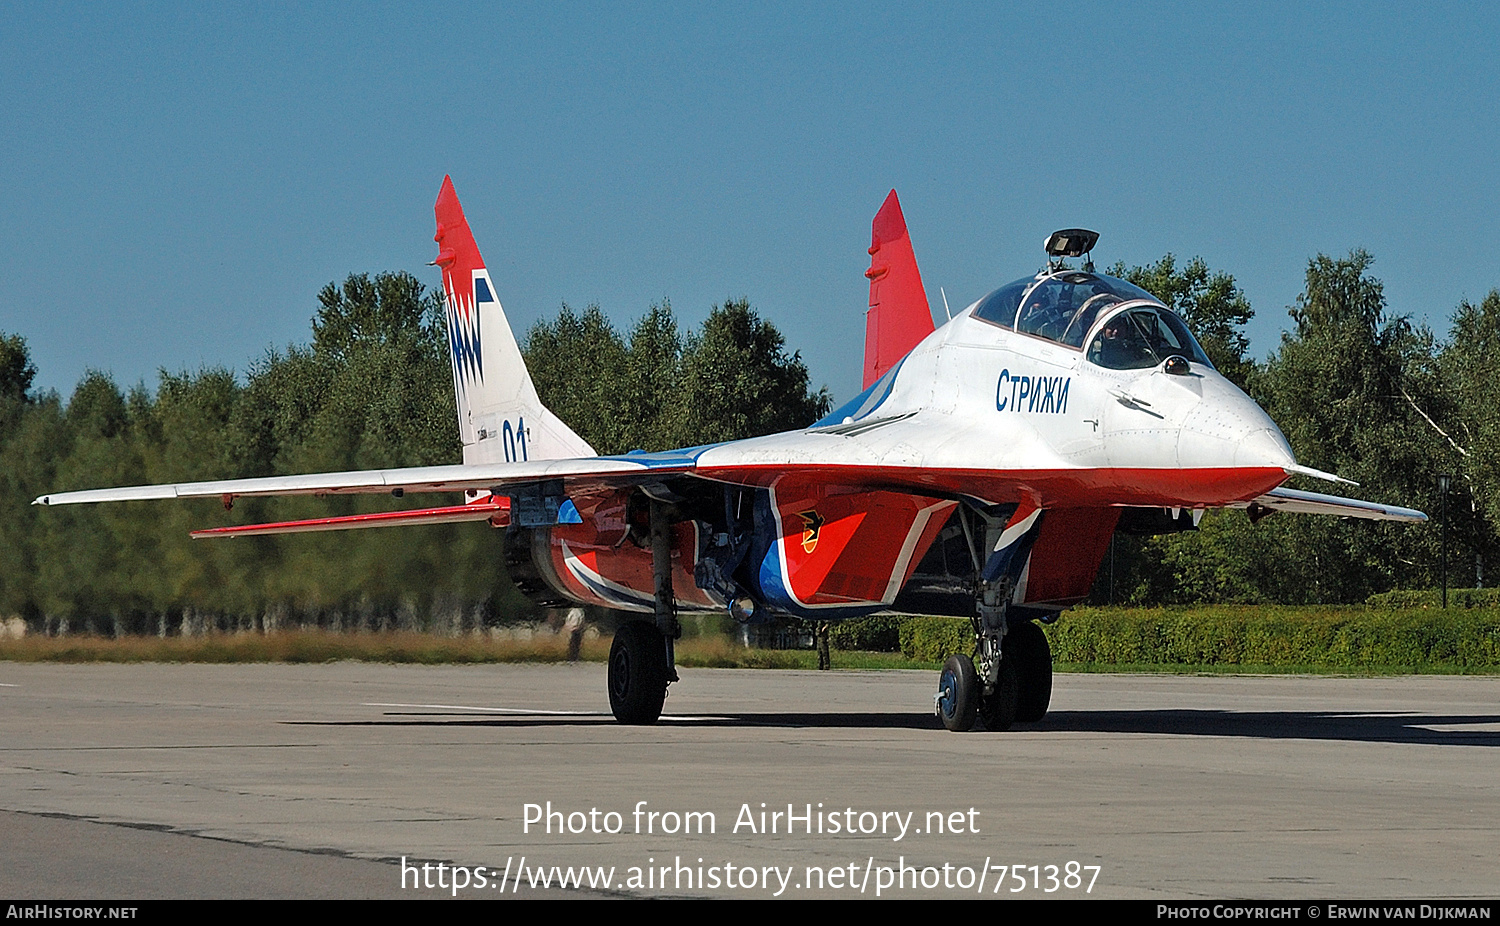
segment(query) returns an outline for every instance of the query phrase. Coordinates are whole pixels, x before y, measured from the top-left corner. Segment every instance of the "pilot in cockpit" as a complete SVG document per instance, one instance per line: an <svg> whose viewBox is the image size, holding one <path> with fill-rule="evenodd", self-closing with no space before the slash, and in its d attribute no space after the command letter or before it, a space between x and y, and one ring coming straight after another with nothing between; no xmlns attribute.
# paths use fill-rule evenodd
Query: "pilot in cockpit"
<svg viewBox="0 0 1500 926"><path fill-rule="evenodd" d="M1158 360L1150 344L1130 317L1130 313L1125 312L1116 315L1106 321L1090 347L1088 358L1091 362L1110 369L1138 369L1153 366Z"/></svg>
<svg viewBox="0 0 1500 926"><path fill-rule="evenodd" d="M1023 332L1058 341L1067 329L1068 324L1076 310L1067 294L1054 287L1038 287L1033 294L1033 298L1021 314L1018 329Z"/></svg>
<svg viewBox="0 0 1500 926"><path fill-rule="evenodd" d="M1127 354L1133 355L1128 359L1133 359L1134 352L1127 348L1125 342L1125 316L1121 314L1109 319L1102 328L1090 357L1092 361L1108 368L1121 368L1127 365Z"/></svg>

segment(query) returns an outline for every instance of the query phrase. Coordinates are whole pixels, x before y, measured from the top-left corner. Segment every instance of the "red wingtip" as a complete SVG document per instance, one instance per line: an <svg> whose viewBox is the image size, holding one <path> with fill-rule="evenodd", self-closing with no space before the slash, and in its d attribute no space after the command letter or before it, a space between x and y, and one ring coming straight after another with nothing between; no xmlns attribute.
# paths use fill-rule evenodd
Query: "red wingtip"
<svg viewBox="0 0 1500 926"><path fill-rule="evenodd" d="M863 381L866 389L894 366L934 329L931 313L897 195L893 188L872 222L871 266L865 275L870 279L870 307L867 318Z"/></svg>

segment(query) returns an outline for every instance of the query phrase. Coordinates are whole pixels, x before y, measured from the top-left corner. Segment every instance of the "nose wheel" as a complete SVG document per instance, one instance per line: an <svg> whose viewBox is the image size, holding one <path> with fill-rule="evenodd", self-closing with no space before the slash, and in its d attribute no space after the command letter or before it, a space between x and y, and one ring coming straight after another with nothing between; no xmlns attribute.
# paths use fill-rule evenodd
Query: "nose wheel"
<svg viewBox="0 0 1500 926"><path fill-rule="evenodd" d="M940 675L939 688L935 698L935 710L947 729L954 732L965 732L972 728L978 713L980 688L976 672L971 658L965 655L954 655L949 657Z"/></svg>
<svg viewBox="0 0 1500 926"><path fill-rule="evenodd" d="M996 656L994 687L988 694L971 657L964 655L951 655L943 666L934 700L935 711L947 729L954 732L964 732L972 729L978 720L988 731L999 732L1009 729L1016 722L1033 722L1041 720L1048 710L1052 685L1052 672L1050 648L1043 632L1035 623L1016 622L1005 637L1004 651Z"/></svg>

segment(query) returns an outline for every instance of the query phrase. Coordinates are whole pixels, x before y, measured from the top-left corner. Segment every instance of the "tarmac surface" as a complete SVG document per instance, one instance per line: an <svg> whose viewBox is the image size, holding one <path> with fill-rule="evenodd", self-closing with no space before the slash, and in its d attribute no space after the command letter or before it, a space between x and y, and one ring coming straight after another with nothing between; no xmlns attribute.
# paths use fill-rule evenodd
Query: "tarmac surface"
<svg viewBox="0 0 1500 926"><path fill-rule="evenodd" d="M1500 888L1500 677L1323 678L1058 675L1048 718L1004 733L947 734L931 714L936 672L684 670L656 727L619 727L608 715L602 665L443 667L366 665L0 665L0 895L13 899L300 898L733 897L1266 899L1495 898ZM585 886L558 888L569 867Z"/></svg>

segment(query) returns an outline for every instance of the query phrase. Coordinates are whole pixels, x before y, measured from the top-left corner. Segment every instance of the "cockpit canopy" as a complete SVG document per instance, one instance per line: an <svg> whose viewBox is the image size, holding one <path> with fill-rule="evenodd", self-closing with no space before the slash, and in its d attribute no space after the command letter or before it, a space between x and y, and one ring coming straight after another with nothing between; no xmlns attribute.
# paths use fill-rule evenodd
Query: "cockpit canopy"
<svg viewBox="0 0 1500 926"><path fill-rule="evenodd" d="M1110 369L1143 369L1157 366L1172 356L1179 356L1212 369L1212 364L1180 318L1162 306L1139 305L1122 309L1105 319L1090 343L1085 357L1092 363ZM1169 365L1166 371L1175 372Z"/></svg>
<svg viewBox="0 0 1500 926"><path fill-rule="evenodd" d="M1090 362L1112 369L1135 369L1155 366L1174 354L1198 363L1212 365L1183 322L1150 293L1124 280L1084 271L1066 270L1044 276L1023 278L990 293L977 304L972 315L984 321L1082 350L1085 339L1101 317L1107 319L1089 345L1086 356ZM1135 303L1110 317L1112 309Z"/></svg>

